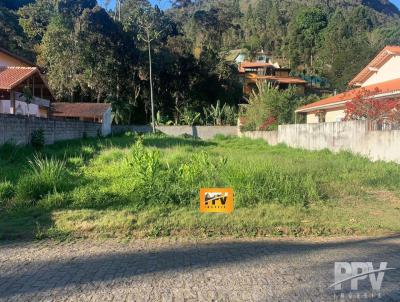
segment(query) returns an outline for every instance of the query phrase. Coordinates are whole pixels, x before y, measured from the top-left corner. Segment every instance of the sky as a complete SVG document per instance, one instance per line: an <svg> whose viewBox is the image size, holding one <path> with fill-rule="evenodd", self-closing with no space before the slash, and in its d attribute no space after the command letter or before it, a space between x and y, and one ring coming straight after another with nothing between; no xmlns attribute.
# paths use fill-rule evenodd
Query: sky
<svg viewBox="0 0 400 302"><path fill-rule="evenodd" d="M400 10L400 0L393 0L390 2L394 3Z"/></svg>
<svg viewBox="0 0 400 302"><path fill-rule="evenodd" d="M150 0L150 2L154 5L156 4L162 9L168 8L170 5L170 1L168 0ZM393 2L400 10L400 0L391 0L392 4ZM110 3L109 8L111 8L115 7L115 0L110 0ZM98 0L98 1L102 6L104 2L104 0Z"/></svg>

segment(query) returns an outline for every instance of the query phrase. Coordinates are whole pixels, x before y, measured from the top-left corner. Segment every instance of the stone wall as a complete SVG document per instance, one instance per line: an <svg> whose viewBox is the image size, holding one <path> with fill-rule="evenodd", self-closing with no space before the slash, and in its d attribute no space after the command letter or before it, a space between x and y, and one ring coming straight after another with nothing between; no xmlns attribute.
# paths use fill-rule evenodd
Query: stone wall
<svg viewBox="0 0 400 302"><path fill-rule="evenodd" d="M290 147L299 148L309 150L317 150L328 149L334 152L347 151L367 157L372 160L394 161L400 163L400 130L384 131L369 131L365 121L350 121L350 122L286 125L279 126L278 131L268 132L244 132L242 136L253 138L262 138L270 144L275 145L281 143L285 144Z"/></svg>
<svg viewBox="0 0 400 302"><path fill-rule="evenodd" d="M157 126L157 130L167 135L174 136L178 136L186 134L195 137L203 139L211 139L217 135L232 136L238 136L238 127L234 126ZM113 126L112 129L113 133L117 134L118 133L130 131L133 132L146 133L150 133L152 130L151 126L133 125L128 126Z"/></svg>
<svg viewBox="0 0 400 302"><path fill-rule="evenodd" d="M41 118L21 116L17 116L6 114L0 114L0 145L8 142L16 144L22 144L22 145L30 143L32 132L39 129L43 129L45 138L45 144L51 144L57 141L82 138L85 134L88 137L94 137L101 133L102 128L102 124L97 123L69 120L57 120Z"/></svg>

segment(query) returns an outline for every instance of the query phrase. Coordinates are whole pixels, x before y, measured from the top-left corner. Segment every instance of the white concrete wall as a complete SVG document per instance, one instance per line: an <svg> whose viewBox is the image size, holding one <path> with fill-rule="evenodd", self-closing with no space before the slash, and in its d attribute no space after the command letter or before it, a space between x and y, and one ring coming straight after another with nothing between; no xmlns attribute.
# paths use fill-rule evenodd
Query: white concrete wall
<svg viewBox="0 0 400 302"><path fill-rule="evenodd" d="M388 131L367 131L367 122L363 121L351 121L349 122L286 125L279 126L278 131L266 132L257 131L253 132L245 132L241 135L247 137L254 139L263 139L271 145L282 143L290 147L299 148L309 150L319 150L328 149L334 152L347 151L367 157L374 161L378 160L395 162L400 163L400 130Z"/></svg>
<svg viewBox="0 0 400 302"><path fill-rule="evenodd" d="M278 143L283 143L291 147L300 148L310 150L317 150L328 149L334 152L343 151L347 151L367 157L372 160L377 160L392 161L400 163L400 131L367 131L367 122L363 121L351 121L349 122L326 123L314 124L284 125L278 127Z"/></svg>
<svg viewBox="0 0 400 302"><path fill-rule="evenodd" d="M366 86L391 80L397 79L400 78L400 56L394 56L387 62L374 74L363 84L363 87Z"/></svg>
<svg viewBox="0 0 400 302"><path fill-rule="evenodd" d="M240 134L241 137L245 137L253 139L261 139L267 142L268 144L273 146L278 144L278 131L247 131Z"/></svg>
<svg viewBox="0 0 400 302"><path fill-rule="evenodd" d="M203 139L213 139L216 135L233 136L238 136L238 126L157 126L156 130L168 135L173 136L180 136L186 134L195 137ZM143 133L150 133L152 130L151 126L139 125L124 125L118 126L112 126L112 133L120 133L128 131Z"/></svg>
<svg viewBox="0 0 400 302"><path fill-rule="evenodd" d="M307 113L307 124L318 123L319 123L319 119L317 115L313 113Z"/></svg>
<svg viewBox="0 0 400 302"><path fill-rule="evenodd" d="M365 135L366 129L365 121L353 121L351 122L323 123L315 124L280 125L278 129L278 142L292 147L301 148L309 150L316 150L329 149L333 151L347 150L349 151L354 150L362 141Z"/></svg>
<svg viewBox="0 0 400 302"><path fill-rule="evenodd" d="M36 117L40 117L39 106L35 104L27 104L26 102L20 101L16 101L16 113L19 115L32 116ZM9 100L3 100L1 101L0 102L0 113L9 114L14 114L14 109L11 105L11 101Z"/></svg>
<svg viewBox="0 0 400 302"><path fill-rule="evenodd" d="M338 122L342 121L345 116L346 115L344 110L342 108L341 110L337 110L329 111L326 112L325 121L326 122Z"/></svg>
<svg viewBox="0 0 400 302"><path fill-rule="evenodd" d="M339 110L337 110L327 111L325 117L325 122L329 123L334 122L338 122L342 121L345 116L346 116L344 108ZM306 119L306 123L309 124L319 123L319 119L317 115L313 113L307 113Z"/></svg>
<svg viewBox="0 0 400 302"><path fill-rule="evenodd" d="M40 117L39 108L39 106L35 104L27 104L26 102L20 101L15 101L15 106L16 114L30 116ZM14 114L13 109L15 109L11 107L10 110L12 114Z"/></svg>

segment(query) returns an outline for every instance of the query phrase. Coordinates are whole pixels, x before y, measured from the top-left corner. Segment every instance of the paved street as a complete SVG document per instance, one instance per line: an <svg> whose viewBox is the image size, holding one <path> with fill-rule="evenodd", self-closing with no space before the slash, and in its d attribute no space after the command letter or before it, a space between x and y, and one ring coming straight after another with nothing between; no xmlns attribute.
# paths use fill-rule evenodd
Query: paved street
<svg viewBox="0 0 400 302"><path fill-rule="evenodd" d="M143 240L126 243L120 243L113 241L83 241L60 243L49 241L21 243L1 243L0 248L0 301L333 301L335 298L333 289L326 289L334 282L333 269L335 261L360 261L373 262L375 267L381 262L388 262L389 267L400 268L400 236L386 238L347 240L338 241L332 240L322 241L322 239L301 241L291 240L235 240L192 241L160 240ZM400 301L400 269L386 272L383 282L380 301ZM360 282L361 289L358 293L366 294L367 299L363 296L359 299L351 299L346 295L346 300L357 301L372 301L368 278ZM344 287L346 293L350 285L345 282Z"/></svg>

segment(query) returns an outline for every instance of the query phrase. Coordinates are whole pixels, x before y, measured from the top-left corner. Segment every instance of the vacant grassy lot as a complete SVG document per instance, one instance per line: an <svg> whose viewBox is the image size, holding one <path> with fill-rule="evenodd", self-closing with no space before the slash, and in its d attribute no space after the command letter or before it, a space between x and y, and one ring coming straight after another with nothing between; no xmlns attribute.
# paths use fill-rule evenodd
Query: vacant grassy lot
<svg viewBox="0 0 400 302"><path fill-rule="evenodd" d="M255 236L259 235L326 236L365 234L374 235L400 231L400 165L380 162L372 163L366 159L346 153L334 154L328 151L313 152L291 149L284 146L271 147L260 141L245 139L220 137L206 142L198 140L149 135L142 138L131 134L109 139L91 139L60 143L36 152L29 148L19 148L9 145L0 147L0 239L17 238L116 237L121 238L167 236ZM198 210L198 192L201 187L232 187L235 192L235 210L232 215L218 214L200 214Z"/></svg>

